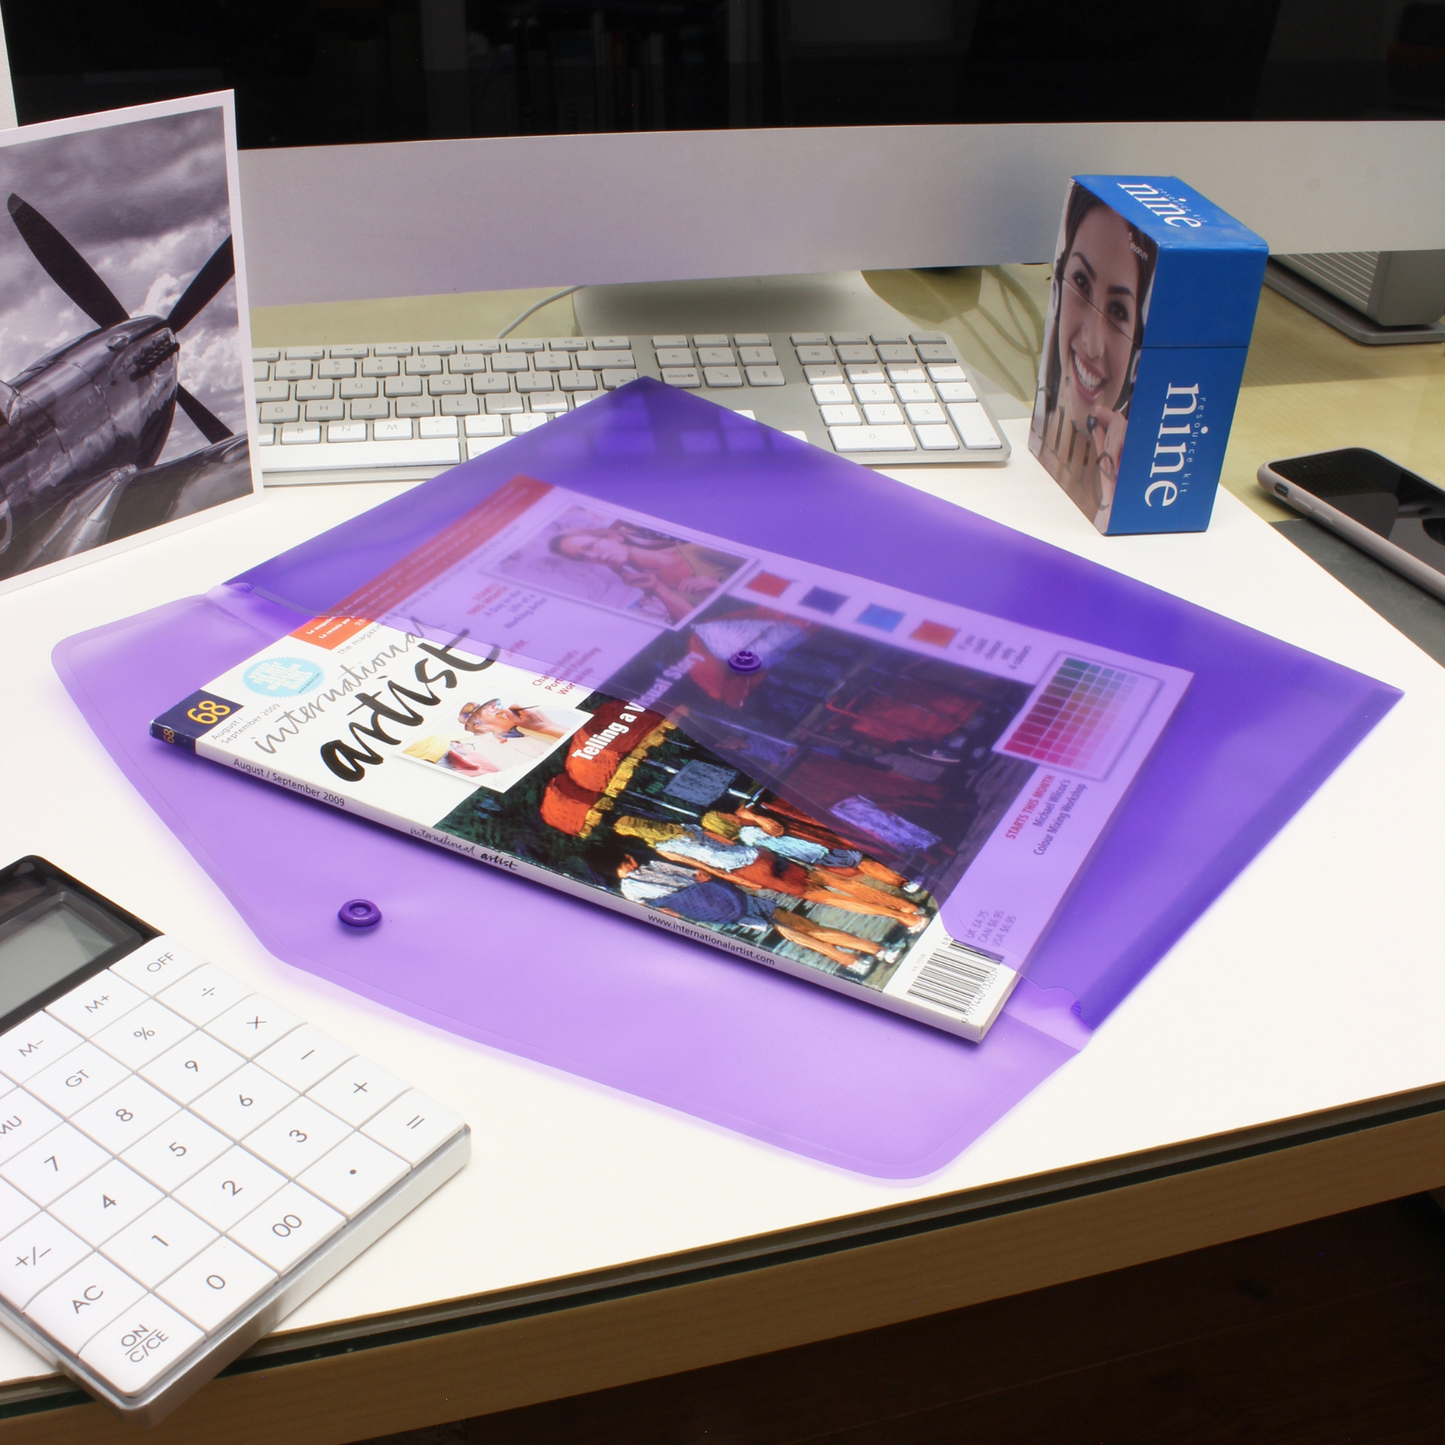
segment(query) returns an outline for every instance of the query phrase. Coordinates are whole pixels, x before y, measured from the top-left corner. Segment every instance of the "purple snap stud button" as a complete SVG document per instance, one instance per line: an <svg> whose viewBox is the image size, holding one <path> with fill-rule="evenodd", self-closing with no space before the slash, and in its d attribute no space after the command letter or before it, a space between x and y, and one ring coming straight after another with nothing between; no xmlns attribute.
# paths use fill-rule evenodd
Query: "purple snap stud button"
<svg viewBox="0 0 1445 1445"><path fill-rule="evenodd" d="M373 927L381 921L382 915L378 907L367 899L354 899L345 903L338 911L338 917L341 923L351 928L364 929Z"/></svg>
<svg viewBox="0 0 1445 1445"><path fill-rule="evenodd" d="M751 650L741 649L730 656L728 663L729 667L736 672L743 674L750 674L759 671L763 665L761 658Z"/></svg>

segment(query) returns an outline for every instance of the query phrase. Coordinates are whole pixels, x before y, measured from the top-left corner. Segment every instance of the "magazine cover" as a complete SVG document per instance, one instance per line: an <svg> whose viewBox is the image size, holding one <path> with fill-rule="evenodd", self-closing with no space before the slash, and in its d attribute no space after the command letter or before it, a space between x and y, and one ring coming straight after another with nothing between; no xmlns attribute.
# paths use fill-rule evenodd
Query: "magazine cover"
<svg viewBox="0 0 1445 1445"><path fill-rule="evenodd" d="M246 436L253 397L232 99L228 92L0 131L0 189L8 212L0 221L0 376L0 531L0 592L252 501L261 488Z"/></svg>
<svg viewBox="0 0 1445 1445"><path fill-rule="evenodd" d="M1188 685L1190 674L626 512L532 478L517 477L365 588L179 702L152 723L152 735L318 800L974 1040L983 1036Z"/></svg>

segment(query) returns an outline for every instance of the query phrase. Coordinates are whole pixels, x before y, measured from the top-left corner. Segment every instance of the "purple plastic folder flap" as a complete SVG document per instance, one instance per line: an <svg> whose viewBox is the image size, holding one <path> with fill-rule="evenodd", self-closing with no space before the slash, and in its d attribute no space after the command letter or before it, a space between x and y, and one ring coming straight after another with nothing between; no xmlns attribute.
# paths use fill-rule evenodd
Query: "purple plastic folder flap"
<svg viewBox="0 0 1445 1445"><path fill-rule="evenodd" d="M644 379L334 528L217 589L61 642L54 659L65 685L112 756L277 957L428 1022L845 1168L880 1177L913 1178L945 1165L1069 1056L1399 698L1396 690L692 397ZM220 673L329 607L439 533L519 473L715 535L1189 670L1194 682L1000 1018L982 1044L971 1044L325 807L150 739L149 720ZM340 903L357 895L377 900L385 919L377 930L347 930L335 918Z"/></svg>

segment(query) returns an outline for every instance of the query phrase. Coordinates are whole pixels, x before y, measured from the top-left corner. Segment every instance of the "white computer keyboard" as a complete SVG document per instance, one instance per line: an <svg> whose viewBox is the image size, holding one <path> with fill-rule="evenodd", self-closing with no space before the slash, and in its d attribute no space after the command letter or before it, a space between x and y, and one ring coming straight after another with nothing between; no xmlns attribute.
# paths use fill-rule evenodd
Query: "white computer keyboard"
<svg viewBox="0 0 1445 1445"><path fill-rule="evenodd" d="M26 1341L122 1414L147 1424L159 1418L252 1343L467 1162L471 1133L460 1117L169 937L139 937L135 920L36 858L6 868L0 886L30 877L46 884L7 909L0 895L0 990L38 978L36 962L76 963L84 978L34 1011L10 1008L0 1043L0 1317Z"/></svg>
<svg viewBox="0 0 1445 1445"><path fill-rule="evenodd" d="M998 463L1009 456L1007 441L951 341L943 334L918 332L907 335L798 333L776 338L764 333L540 338L292 347L253 351L261 466L268 484L434 475L643 375L695 393L832 451L876 465Z"/></svg>

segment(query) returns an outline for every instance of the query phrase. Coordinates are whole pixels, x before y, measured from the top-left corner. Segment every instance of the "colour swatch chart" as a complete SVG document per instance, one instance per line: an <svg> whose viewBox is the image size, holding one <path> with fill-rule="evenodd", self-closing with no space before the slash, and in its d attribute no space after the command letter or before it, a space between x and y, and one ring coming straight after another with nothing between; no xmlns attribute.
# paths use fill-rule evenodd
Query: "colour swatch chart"
<svg viewBox="0 0 1445 1445"><path fill-rule="evenodd" d="M1158 679L1074 654L1059 654L1044 681L995 746L997 752L1053 766L1081 776L1100 779L1107 775L1159 689Z"/></svg>

